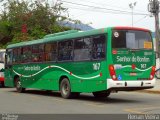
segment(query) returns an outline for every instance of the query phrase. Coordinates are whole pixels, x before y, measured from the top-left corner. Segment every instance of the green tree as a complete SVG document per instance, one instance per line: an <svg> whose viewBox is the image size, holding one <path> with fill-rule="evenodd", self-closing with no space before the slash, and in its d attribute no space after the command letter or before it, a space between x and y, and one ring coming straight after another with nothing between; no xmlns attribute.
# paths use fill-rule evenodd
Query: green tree
<svg viewBox="0 0 160 120"><path fill-rule="evenodd" d="M6 8L1 12L0 17L0 38L1 44L5 45L6 44L14 43L22 41L31 40L41 38L45 35L47 34L59 32L71 29L72 28L65 27L60 25L59 23L63 21L72 21L68 16L68 14L67 9L62 7L62 3L60 2L55 3L52 7L48 2L43 2L43 3L35 1L30 1L30 2L23 0L17 1L19 0L0 0L6 2L4 6ZM26 32L22 33L22 28L26 30ZM21 26L25 26L24 28Z"/></svg>

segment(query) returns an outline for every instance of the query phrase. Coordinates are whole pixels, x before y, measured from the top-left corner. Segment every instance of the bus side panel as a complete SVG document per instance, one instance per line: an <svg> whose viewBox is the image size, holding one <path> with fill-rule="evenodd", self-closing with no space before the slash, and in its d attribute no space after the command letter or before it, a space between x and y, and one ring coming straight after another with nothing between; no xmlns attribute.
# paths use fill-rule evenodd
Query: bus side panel
<svg viewBox="0 0 160 120"><path fill-rule="evenodd" d="M54 64L55 63L49 64L32 64L20 65L14 66L14 70L20 77L21 82L22 80L22 86L25 88L33 88L49 90L59 90L59 83L60 77L64 76L68 77L69 80L71 84L72 92L90 92L106 90L106 70L107 72L106 64L105 60L103 61L83 62L66 63L62 63Z"/></svg>
<svg viewBox="0 0 160 120"><path fill-rule="evenodd" d="M13 76L11 74L13 73L8 69L6 69L5 72L5 81L4 79L5 86L11 87L15 87L14 86Z"/></svg>
<svg viewBox="0 0 160 120"><path fill-rule="evenodd" d="M106 90L106 84L104 80L83 80L85 81L81 80L72 80L72 92L93 92Z"/></svg>
<svg viewBox="0 0 160 120"><path fill-rule="evenodd" d="M20 78L22 81L22 86L26 88L34 88L38 89L53 90L58 90L58 88L56 84L58 84L57 81L58 81L60 72L55 69L53 69L51 64L44 64L41 63L37 64L28 64L20 66L19 65L19 69L20 67L24 68L20 71L18 72L22 74L22 76L20 76Z"/></svg>
<svg viewBox="0 0 160 120"><path fill-rule="evenodd" d="M101 91L106 90L106 82L107 74L106 69L105 65L106 67L106 62L104 61L96 61L92 62L78 62L73 64L74 70L76 71L74 71L70 81L71 81L72 89L73 92L90 92Z"/></svg>

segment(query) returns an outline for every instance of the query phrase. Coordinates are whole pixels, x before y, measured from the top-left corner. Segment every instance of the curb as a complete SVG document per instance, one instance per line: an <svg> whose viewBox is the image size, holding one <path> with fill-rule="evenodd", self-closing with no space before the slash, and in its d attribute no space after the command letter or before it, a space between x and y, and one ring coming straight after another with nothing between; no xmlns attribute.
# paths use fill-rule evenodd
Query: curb
<svg viewBox="0 0 160 120"><path fill-rule="evenodd" d="M139 92L143 93L156 94L160 94L160 90L138 90L140 91L136 91Z"/></svg>

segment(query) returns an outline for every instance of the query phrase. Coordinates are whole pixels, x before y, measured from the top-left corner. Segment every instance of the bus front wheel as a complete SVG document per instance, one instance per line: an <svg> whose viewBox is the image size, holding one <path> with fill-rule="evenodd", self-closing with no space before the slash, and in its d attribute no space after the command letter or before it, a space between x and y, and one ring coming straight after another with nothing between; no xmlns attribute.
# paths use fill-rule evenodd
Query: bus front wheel
<svg viewBox="0 0 160 120"><path fill-rule="evenodd" d="M93 92L94 97L97 98L106 98L110 95L110 91L102 91L100 92Z"/></svg>
<svg viewBox="0 0 160 120"><path fill-rule="evenodd" d="M15 81L15 85L17 92L21 93L25 91L25 88L23 88L20 80L18 79L20 78L16 78Z"/></svg>

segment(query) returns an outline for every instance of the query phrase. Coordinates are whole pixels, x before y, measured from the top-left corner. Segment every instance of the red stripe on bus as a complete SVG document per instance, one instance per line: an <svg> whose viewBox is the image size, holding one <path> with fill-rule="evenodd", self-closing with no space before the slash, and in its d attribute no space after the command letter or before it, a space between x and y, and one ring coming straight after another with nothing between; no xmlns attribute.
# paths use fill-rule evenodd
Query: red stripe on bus
<svg viewBox="0 0 160 120"><path fill-rule="evenodd" d="M119 30L133 30L144 31L149 32L150 30L142 28L134 27L127 27L123 26L125 27L121 26L117 26L119 27L115 27L112 29Z"/></svg>

